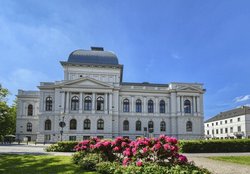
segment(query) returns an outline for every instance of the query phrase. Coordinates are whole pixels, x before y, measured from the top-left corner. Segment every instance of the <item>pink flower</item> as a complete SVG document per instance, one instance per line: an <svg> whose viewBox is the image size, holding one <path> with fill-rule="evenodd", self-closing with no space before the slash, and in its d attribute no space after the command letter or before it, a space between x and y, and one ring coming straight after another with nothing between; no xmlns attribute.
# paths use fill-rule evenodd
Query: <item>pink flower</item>
<svg viewBox="0 0 250 174"><path fill-rule="evenodd" d="M103 145L106 147L110 145L111 143L107 141L106 141L102 143L104 144Z"/></svg>
<svg viewBox="0 0 250 174"><path fill-rule="evenodd" d="M120 150L120 148L119 147L115 147L112 149L116 152Z"/></svg>
<svg viewBox="0 0 250 174"><path fill-rule="evenodd" d="M181 155L179 155L178 159L180 162L181 163L186 163L188 161L186 157L187 156Z"/></svg>
<svg viewBox="0 0 250 174"><path fill-rule="evenodd" d="M136 165L140 167L141 166L143 165L142 161L138 161L137 160Z"/></svg>
<svg viewBox="0 0 250 174"><path fill-rule="evenodd" d="M159 150L161 148L161 144L160 143L156 143L158 144L155 144L154 148L155 146L155 150Z"/></svg>
<svg viewBox="0 0 250 174"><path fill-rule="evenodd" d="M123 165L126 166L130 160L129 158L125 158L123 161Z"/></svg>
<svg viewBox="0 0 250 174"><path fill-rule="evenodd" d="M143 151L143 153L147 153L148 149L146 147L142 149Z"/></svg>
<svg viewBox="0 0 250 174"><path fill-rule="evenodd" d="M121 146L124 147L128 146L127 145L127 143L126 142L122 142Z"/></svg>
<svg viewBox="0 0 250 174"><path fill-rule="evenodd" d="M168 144L164 144L164 146L163 144L164 150L170 150L170 145Z"/></svg>

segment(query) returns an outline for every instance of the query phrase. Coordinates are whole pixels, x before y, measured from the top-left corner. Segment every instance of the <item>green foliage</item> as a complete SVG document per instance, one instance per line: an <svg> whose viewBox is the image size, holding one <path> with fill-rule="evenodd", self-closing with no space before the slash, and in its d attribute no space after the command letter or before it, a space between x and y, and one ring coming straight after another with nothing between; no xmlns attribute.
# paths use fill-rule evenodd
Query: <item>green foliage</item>
<svg viewBox="0 0 250 174"><path fill-rule="evenodd" d="M90 171L94 171L96 170L96 166L99 162L100 161L99 156L98 154L94 153L89 153L84 156L86 157L84 157L80 160L78 164L79 164L79 165L82 169Z"/></svg>
<svg viewBox="0 0 250 174"><path fill-rule="evenodd" d="M45 149L48 152L73 152L75 151L74 148L78 143L77 141L61 141L63 142L58 142L55 144L53 144L49 146Z"/></svg>
<svg viewBox="0 0 250 174"><path fill-rule="evenodd" d="M16 126L16 101L12 106L8 106L6 102L6 98L9 93L8 90L1 87L1 83L0 85L0 141L3 141L5 135L13 135L15 134Z"/></svg>
<svg viewBox="0 0 250 174"><path fill-rule="evenodd" d="M79 164L80 160L84 158L86 156L86 152L82 151L80 151L75 153L74 153L72 157L72 160L74 164Z"/></svg>
<svg viewBox="0 0 250 174"><path fill-rule="evenodd" d="M209 153L228 152L250 152L250 139L229 139L227 140L203 140L179 141L180 148L182 153Z"/></svg>
<svg viewBox="0 0 250 174"><path fill-rule="evenodd" d="M228 162L241 164L248 165L250 166L250 156L221 156L219 157L209 157L210 159L224 161Z"/></svg>
<svg viewBox="0 0 250 174"><path fill-rule="evenodd" d="M120 164L116 162L101 162L97 164L96 167L97 172L101 174L111 174L115 172L115 170L119 168Z"/></svg>
<svg viewBox="0 0 250 174"><path fill-rule="evenodd" d="M145 163L143 167L139 167L134 165L126 166L122 166L118 163L112 162L114 163L108 162L102 162L98 164L97 163L96 168L97 172L101 174L153 174L180 174L212 174L207 169L199 168L196 166L192 164L180 165L169 165L163 164L165 165L161 165L154 163Z"/></svg>

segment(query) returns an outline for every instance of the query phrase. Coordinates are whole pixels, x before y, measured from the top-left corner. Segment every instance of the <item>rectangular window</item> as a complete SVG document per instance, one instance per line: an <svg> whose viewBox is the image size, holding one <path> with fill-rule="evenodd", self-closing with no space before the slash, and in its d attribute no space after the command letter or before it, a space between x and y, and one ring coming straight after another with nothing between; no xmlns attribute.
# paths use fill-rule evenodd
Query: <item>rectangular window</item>
<svg viewBox="0 0 250 174"><path fill-rule="evenodd" d="M76 141L76 136L69 136L69 141Z"/></svg>
<svg viewBox="0 0 250 174"><path fill-rule="evenodd" d="M241 126L238 126L238 132L241 132Z"/></svg>
<svg viewBox="0 0 250 174"><path fill-rule="evenodd" d="M217 128L216 130L216 134L219 134L219 130Z"/></svg>
<svg viewBox="0 0 250 174"><path fill-rule="evenodd" d="M220 121L221 126L222 125L222 121Z"/></svg>
<svg viewBox="0 0 250 174"><path fill-rule="evenodd" d="M51 138L50 134L46 134L45 137L45 141L50 141L51 139Z"/></svg>
<svg viewBox="0 0 250 174"><path fill-rule="evenodd" d="M207 135L209 135L209 130L207 130Z"/></svg>
<svg viewBox="0 0 250 174"><path fill-rule="evenodd" d="M212 123L212 126L214 126L214 123Z"/></svg>
<svg viewBox="0 0 250 174"><path fill-rule="evenodd" d="M216 125L218 125L218 122L216 122Z"/></svg>
<svg viewBox="0 0 250 174"><path fill-rule="evenodd" d="M87 140L90 139L90 136L83 136L83 140Z"/></svg>
<svg viewBox="0 0 250 174"><path fill-rule="evenodd" d="M207 127L209 127L209 124L207 124Z"/></svg>
<svg viewBox="0 0 250 174"><path fill-rule="evenodd" d="M230 123L234 122L232 121L234 120L230 119Z"/></svg>
<svg viewBox="0 0 250 174"><path fill-rule="evenodd" d="M240 122L240 117L238 117L238 122Z"/></svg>
<svg viewBox="0 0 250 174"><path fill-rule="evenodd" d="M228 128L225 128L225 133L228 133Z"/></svg>
<svg viewBox="0 0 250 174"><path fill-rule="evenodd" d="M230 127L230 133L233 133L233 127Z"/></svg>
<svg viewBox="0 0 250 174"><path fill-rule="evenodd" d="M225 124L227 124L227 120L225 120Z"/></svg>
<svg viewBox="0 0 250 174"><path fill-rule="evenodd" d="M223 134L223 129L220 129L220 133Z"/></svg>

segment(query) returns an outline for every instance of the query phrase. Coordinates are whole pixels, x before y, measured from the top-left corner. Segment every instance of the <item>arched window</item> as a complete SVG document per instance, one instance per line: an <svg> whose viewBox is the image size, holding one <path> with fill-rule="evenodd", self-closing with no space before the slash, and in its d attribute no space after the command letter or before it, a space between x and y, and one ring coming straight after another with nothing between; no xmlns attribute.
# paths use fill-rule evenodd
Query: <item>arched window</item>
<svg viewBox="0 0 250 174"><path fill-rule="evenodd" d="M104 123L103 119L99 119L97 122L97 130L104 130Z"/></svg>
<svg viewBox="0 0 250 174"><path fill-rule="evenodd" d="M45 130L51 130L51 119L50 121L49 119L45 121Z"/></svg>
<svg viewBox="0 0 250 174"><path fill-rule="evenodd" d="M142 112L142 103L140 99L137 99L136 102L136 112L138 113Z"/></svg>
<svg viewBox="0 0 250 174"><path fill-rule="evenodd" d="M185 100L184 103L184 113L191 113L191 102L189 100Z"/></svg>
<svg viewBox="0 0 250 174"><path fill-rule="evenodd" d="M166 101L162 100L160 102L160 113L165 113L165 102Z"/></svg>
<svg viewBox="0 0 250 174"><path fill-rule="evenodd" d="M136 123L136 131L141 131L141 121L137 120Z"/></svg>
<svg viewBox="0 0 250 174"><path fill-rule="evenodd" d="M29 104L28 107L28 116L32 116L33 114L33 105Z"/></svg>
<svg viewBox="0 0 250 174"><path fill-rule="evenodd" d="M166 125L165 121L161 121L160 126L160 131L166 131Z"/></svg>
<svg viewBox="0 0 250 174"><path fill-rule="evenodd" d="M92 109L92 101L91 97L87 96L86 98L85 96L84 103L84 110L89 111Z"/></svg>
<svg viewBox="0 0 250 174"><path fill-rule="evenodd" d="M128 99L124 99L123 102L123 112L129 112L129 100Z"/></svg>
<svg viewBox="0 0 250 174"><path fill-rule="evenodd" d="M192 122L191 121L187 121L186 126L186 131L188 132L192 132Z"/></svg>
<svg viewBox="0 0 250 174"><path fill-rule="evenodd" d="M127 120L126 119L123 123L123 130L125 131L129 131L129 121Z"/></svg>
<svg viewBox="0 0 250 174"><path fill-rule="evenodd" d="M71 99L71 110L79 110L79 98L77 96L73 96Z"/></svg>
<svg viewBox="0 0 250 174"><path fill-rule="evenodd" d="M153 121L149 121L148 124L148 129L149 133L153 133L154 131L154 125Z"/></svg>
<svg viewBox="0 0 250 174"><path fill-rule="evenodd" d="M85 119L84 121L84 125L83 129L86 130L90 130L91 128L91 121L89 119Z"/></svg>
<svg viewBox="0 0 250 174"><path fill-rule="evenodd" d="M154 111L154 104L152 100L149 100L148 103L148 113L153 113Z"/></svg>
<svg viewBox="0 0 250 174"><path fill-rule="evenodd" d="M46 100L46 105L45 110L48 111L52 111L52 97L47 97Z"/></svg>
<svg viewBox="0 0 250 174"><path fill-rule="evenodd" d="M103 111L104 109L104 98L102 97L98 97L97 100L97 109L96 107L97 111Z"/></svg>
<svg viewBox="0 0 250 174"><path fill-rule="evenodd" d="M71 119L70 122L70 130L76 130L77 128L77 123L76 119Z"/></svg>
<svg viewBox="0 0 250 174"><path fill-rule="evenodd" d="M27 132L32 132L32 123L28 122L27 125Z"/></svg>

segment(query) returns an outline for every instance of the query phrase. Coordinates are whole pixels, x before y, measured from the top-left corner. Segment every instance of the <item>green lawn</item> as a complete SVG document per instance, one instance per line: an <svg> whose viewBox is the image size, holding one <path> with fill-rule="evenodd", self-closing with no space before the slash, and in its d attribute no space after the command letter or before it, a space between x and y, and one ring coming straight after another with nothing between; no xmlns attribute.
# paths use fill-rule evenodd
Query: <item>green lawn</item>
<svg viewBox="0 0 250 174"><path fill-rule="evenodd" d="M211 159L218 160L222 161L235 163L247 165L250 165L250 156L222 156L220 157L208 157Z"/></svg>
<svg viewBox="0 0 250 174"><path fill-rule="evenodd" d="M60 156L38 155L12 155L9 154L5 155L0 155L0 173L7 174L55 174L53 173L60 174L72 174L74 173L95 174L95 172L84 172L71 162L71 157L69 156Z"/></svg>

